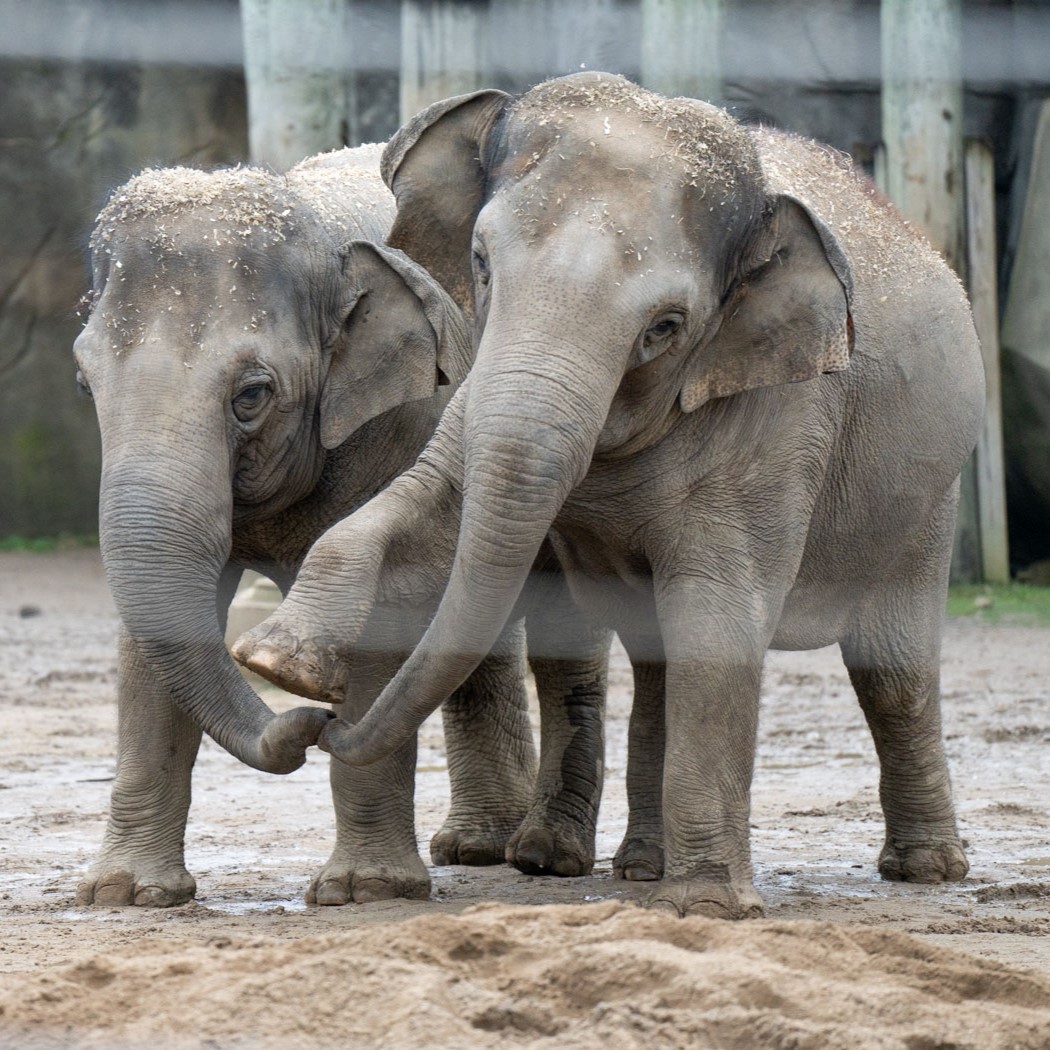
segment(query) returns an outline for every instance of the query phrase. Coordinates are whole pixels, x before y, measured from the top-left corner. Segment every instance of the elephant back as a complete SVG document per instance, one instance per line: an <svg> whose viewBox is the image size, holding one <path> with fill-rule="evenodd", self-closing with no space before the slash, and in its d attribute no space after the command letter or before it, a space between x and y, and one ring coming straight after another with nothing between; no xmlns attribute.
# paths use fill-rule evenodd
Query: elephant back
<svg viewBox="0 0 1050 1050"><path fill-rule="evenodd" d="M307 158L288 171L285 178L290 189L311 207L326 230L340 243L356 239L380 243L385 240L393 221L395 210L394 198L380 176L380 161L385 144L379 143L331 151Z"/></svg>

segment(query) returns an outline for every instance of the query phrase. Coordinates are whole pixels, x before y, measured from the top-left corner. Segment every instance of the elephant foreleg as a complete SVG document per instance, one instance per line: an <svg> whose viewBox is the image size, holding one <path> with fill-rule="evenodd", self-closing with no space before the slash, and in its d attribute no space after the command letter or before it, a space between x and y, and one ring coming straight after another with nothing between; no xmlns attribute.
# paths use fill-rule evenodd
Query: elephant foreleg
<svg viewBox="0 0 1050 1050"><path fill-rule="evenodd" d="M365 767L354 767L333 758L330 765L330 779L336 818L336 840L331 856L314 877L306 893L307 904L336 905L394 898L427 899L430 891L430 878L418 852L414 823L414 788L416 744L415 736L391 756ZM346 700L336 707L337 714L350 721L358 721L400 665L405 654L391 650L372 634L367 648L354 655L349 667Z"/></svg>
<svg viewBox="0 0 1050 1050"><path fill-rule="evenodd" d="M753 884L749 837L750 793L757 729L761 672L767 641L763 627L752 619L750 610L710 581L710 574L696 572L665 582L660 589L658 607L666 661L666 739L663 782L663 821L666 875L650 896L649 903L678 913L734 919L762 915L762 902Z"/></svg>
<svg viewBox="0 0 1050 1050"><path fill-rule="evenodd" d="M179 709L144 661L134 643L122 627L119 638L117 771L110 802L108 822L101 851L76 891L77 904L174 906L193 898L197 885L184 864L184 838L191 793L191 772L202 736L199 727Z"/></svg>

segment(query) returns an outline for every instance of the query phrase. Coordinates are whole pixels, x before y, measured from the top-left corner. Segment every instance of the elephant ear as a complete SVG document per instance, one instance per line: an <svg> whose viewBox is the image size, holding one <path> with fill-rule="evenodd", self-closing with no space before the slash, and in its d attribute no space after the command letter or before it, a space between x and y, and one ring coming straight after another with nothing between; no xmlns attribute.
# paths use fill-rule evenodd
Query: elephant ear
<svg viewBox="0 0 1050 1050"><path fill-rule="evenodd" d="M396 133L384 151L381 168L383 178L394 194L399 207L387 243L402 250L425 267L464 310L472 313L471 241L475 220L483 202L486 180L485 158L491 134L513 97L498 90L485 90L440 101L421 111Z"/></svg>
<svg viewBox="0 0 1050 1050"><path fill-rule="evenodd" d="M336 448L368 420L402 404L431 397L439 385L461 383L470 366L470 337L461 311L426 271L401 252L364 241L352 242L342 249L344 285L349 295L320 397L320 434L325 449Z"/></svg>
<svg viewBox="0 0 1050 1050"><path fill-rule="evenodd" d="M691 412L709 400L752 389L807 380L848 367L853 337L851 309L853 283L848 261L830 229L797 199L783 193L772 200L772 215L756 261L728 293L717 334L696 352L688 367L678 401L683 411Z"/></svg>

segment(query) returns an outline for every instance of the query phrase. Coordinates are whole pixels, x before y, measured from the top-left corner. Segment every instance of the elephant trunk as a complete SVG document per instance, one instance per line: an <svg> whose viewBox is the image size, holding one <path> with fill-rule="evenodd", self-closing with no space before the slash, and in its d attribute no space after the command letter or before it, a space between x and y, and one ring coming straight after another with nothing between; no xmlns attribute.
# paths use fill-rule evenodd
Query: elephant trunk
<svg viewBox="0 0 1050 1050"><path fill-rule="evenodd" d="M471 672L496 643L516 603L542 543L567 496L586 474L619 379L596 353L594 368L579 369L579 345L565 346L549 338L508 341L489 327L482 341L469 381L463 424L464 478L463 511L458 543L449 582L435 616L421 642L360 723L351 727L336 721L327 728L319 746L351 764L364 765L386 756L414 733L422 722ZM510 322L500 332L522 331Z"/></svg>
<svg viewBox="0 0 1050 1050"><path fill-rule="evenodd" d="M301 708L276 716L248 685L226 651L217 610L219 580L229 556L232 508L228 477L184 461L163 466L165 459L156 449L142 450L125 445L103 472L100 514L100 538L107 578L124 626L152 669L181 708L226 750L253 768L276 773L288 773L303 764L306 748L315 742L330 715L326 710Z"/></svg>

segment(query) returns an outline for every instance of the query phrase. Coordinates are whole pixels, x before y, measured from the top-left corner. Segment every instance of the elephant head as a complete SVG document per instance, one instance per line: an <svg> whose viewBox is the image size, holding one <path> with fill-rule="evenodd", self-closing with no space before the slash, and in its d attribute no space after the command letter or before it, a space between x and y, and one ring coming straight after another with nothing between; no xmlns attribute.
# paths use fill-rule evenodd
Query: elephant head
<svg viewBox="0 0 1050 1050"><path fill-rule="evenodd" d="M538 549L570 494L588 475L662 440L687 413L717 412L718 400L755 388L804 381L847 366L852 336L850 267L831 231L801 200L770 185L750 133L722 110L694 100L661 98L616 76L586 73L546 82L517 100L498 91L484 91L441 102L420 113L395 136L384 153L383 173L399 204L389 240L427 267L475 318L477 350L462 419L463 487L462 525L449 584L426 636L366 717L354 727L337 720L326 727L320 746L352 763L371 762L391 749L448 695L494 640L519 595Z"/></svg>
<svg viewBox="0 0 1050 1050"><path fill-rule="evenodd" d="M417 266L397 252L367 243L341 247L350 235L380 241L394 209L373 168L369 177L327 161L279 176L252 168L205 173L181 168L144 172L116 192L100 216L92 239L95 302L75 348L79 385L94 398L102 437L100 539L107 576L124 627L178 704L228 751L255 768L282 773L299 767L330 713L303 707L276 717L247 684L225 650L216 606L237 530L265 530L267 520L312 494L351 435L396 405L433 396L438 382L460 381L466 369L467 340L447 328L462 323L457 309Z"/></svg>

